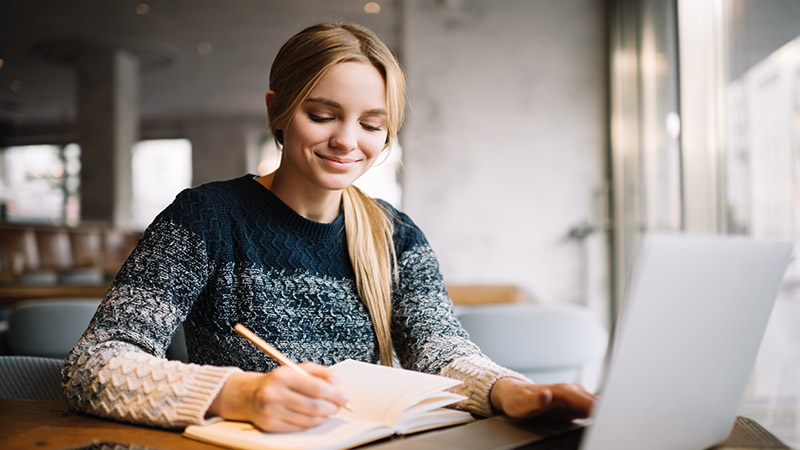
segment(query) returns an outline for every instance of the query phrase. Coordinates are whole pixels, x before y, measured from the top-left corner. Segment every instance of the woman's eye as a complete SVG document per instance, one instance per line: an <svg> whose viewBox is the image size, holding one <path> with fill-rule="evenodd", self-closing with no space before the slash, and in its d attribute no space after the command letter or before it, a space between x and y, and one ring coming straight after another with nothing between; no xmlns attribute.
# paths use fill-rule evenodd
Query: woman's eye
<svg viewBox="0 0 800 450"><path fill-rule="evenodd" d="M367 130L370 131L382 131L380 126L371 125L366 123L361 123L362 127Z"/></svg>
<svg viewBox="0 0 800 450"><path fill-rule="evenodd" d="M333 118L331 117L326 117L320 116L310 113L308 113L308 115L309 119L315 122L321 122L319 123L327 122L333 120Z"/></svg>

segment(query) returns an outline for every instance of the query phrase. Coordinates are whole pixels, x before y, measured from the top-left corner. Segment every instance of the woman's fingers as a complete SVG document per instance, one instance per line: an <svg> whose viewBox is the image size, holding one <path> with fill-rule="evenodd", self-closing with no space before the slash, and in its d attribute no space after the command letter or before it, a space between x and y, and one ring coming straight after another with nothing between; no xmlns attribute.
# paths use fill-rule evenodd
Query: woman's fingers
<svg viewBox="0 0 800 450"><path fill-rule="evenodd" d="M274 432L288 432L301 431L321 424L328 419L323 416L311 416L295 412L287 409L280 405L273 404L266 408L263 413L255 416L252 421L257 427L265 431Z"/></svg>
<svg viewBox="0 0 800 450"><path fill-rule="evenodd" d="M300 387L300 393L309 397L323 399L335 404L340 407L345 405L349 402L340 389L338 377L334 371L327 367L317 364L308 362L300 365L305 371L311 375L312 383L304 384Z"/></svg>
<svg viewBox="0 0 800 450"><path fill-rule="evenodd" d="M347 402L338 387L334 385L336 377L330 369L314 364L307 363L301 365L308 374L303 374L286 367L280 367L261 377L253 395L251 421L264 431L297 431L319 425L336 412Z"/></svg>
<svg viewBox="0 0 800 450"><path fill-rule="evenodd" d="M596 399L594 395L590 393L582 386L578 384L557 384L550 387L553 394L553 404L556 406L562 406L589 414Z"/></svg>
<svg viewBox="0 0 800 450"><path fill-rule="evenodd" d="M496 382L491 394L493 405L498 409L511 417L520 418L530 418L544 416L551 418L572 418L585 417L589 415L594 404L595 397L578 384L568 384L538 385L520 380L509 378L504 378Z"/></svg>
<svg viewBox="0 0 800 450"><path fill-rule="evenodd" d="M336 413L339 409L339 405L327 398L315 395L318 390L315 386L311 388L303 390L294 390L290 389L283 392L284 397L281 405L289 411L299 414L314 417L327 417Z"/></svg>
<svg viewBox="0 0 800 450"><path fill-rule="evenodd" d="M339 383L338 377L335 371L328 367L311 362L305 362L300 364L300 367L305 370L309 374L326 381L330 384L334 386L338 387Z"/></svg>
<svg viewBox="0 0 800 450"><path fill-rule="evenodd" d="M301 431L321 424L328 419L328 415L319 416L302 413L289 409L282 405L274 404L268 407L264 410L264 414L259 415L259 421L254 423L260 428L266 431L275 432L280 432Z"/></svg>
<svg viewBox="0 0 800 450"><path fill-rule="evenodd" d="M552 399L550 406L541 411L539 415L555 419L571 419L589 416L594 405L596 397L587 391L581 385L575 384L558 384L546 386L545 390L549 391Z"/></svg>

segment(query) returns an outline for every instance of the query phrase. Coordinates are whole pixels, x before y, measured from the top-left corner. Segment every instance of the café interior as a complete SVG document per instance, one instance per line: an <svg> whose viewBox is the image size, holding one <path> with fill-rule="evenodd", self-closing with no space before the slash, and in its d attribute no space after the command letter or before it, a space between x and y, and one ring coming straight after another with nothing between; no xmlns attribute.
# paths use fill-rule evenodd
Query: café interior
<svg viewBox="0 0 800 450"><path fill-rule="evenodd" d="M551 374L599 387L609 338L613 336L642 237L653 231L733 235L793 241L800 240L800 2L792 0L381 0L293 0L116 0L4 0L0 6L0 345L4 355L36 355L34 339L15 329L14 316L27 306L81 303L76 324L57 337L60 359L76 340L146 227L182 190L213 181L270 173L280 164L281 150L269 132L264 102L271 62L284 40L307 25L322 21L356 22L373 30L396 54L408 79L408 106L398 142L356 185L407 213L425 233L437 255L457 315L512 307L524 312L529 329L567 311L583 343L570 342L564 353L580 348L574 369ZM740 409L789 445L800 446L800 267L794 260L788 267ZM185 360L177 333L171 357ZM497 340L509 330L497 330L489 338Z"/></svg>

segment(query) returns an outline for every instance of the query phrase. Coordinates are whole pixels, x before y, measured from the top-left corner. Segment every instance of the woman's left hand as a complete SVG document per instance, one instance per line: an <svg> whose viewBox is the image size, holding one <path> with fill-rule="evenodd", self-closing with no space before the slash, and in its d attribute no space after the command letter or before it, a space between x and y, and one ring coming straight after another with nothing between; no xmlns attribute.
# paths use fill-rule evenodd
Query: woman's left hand
<svg viewBox="0 0 800 450"><path fill-rule="evenodd" d="M492 405L496 410L514 418L527 419L537 417L570 420L576 418L588 417L594 404L596 397L579 384L562 384L540 385L513 378L505 377L496 381L490 393L490 398Z"/></svg>

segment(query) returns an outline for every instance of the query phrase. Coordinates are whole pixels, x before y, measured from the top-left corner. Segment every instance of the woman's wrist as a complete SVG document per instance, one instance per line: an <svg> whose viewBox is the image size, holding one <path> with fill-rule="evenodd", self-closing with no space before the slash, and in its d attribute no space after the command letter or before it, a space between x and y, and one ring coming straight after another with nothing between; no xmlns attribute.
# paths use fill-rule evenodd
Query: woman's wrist
<svg viewBox="0 0 800 450"><path fill-rule="evenodd" d="M502 377L493 383L490 393L490 402L493 409L499 413L505 413L503 402L506 397L507 399L507 392L514 387L514 385L521 383L525 383L524 381L511 377Z"/></svg>
<svg viewBox="0 0 800 450"><path fill-rule="evenodd" d="M257 379L263 375L255 372L238 372L229 376L206 412L206 417L210 417L217 416L233 420L247 420L247 416L248 406L252 398L254 390L257 385Z"/></svg>

